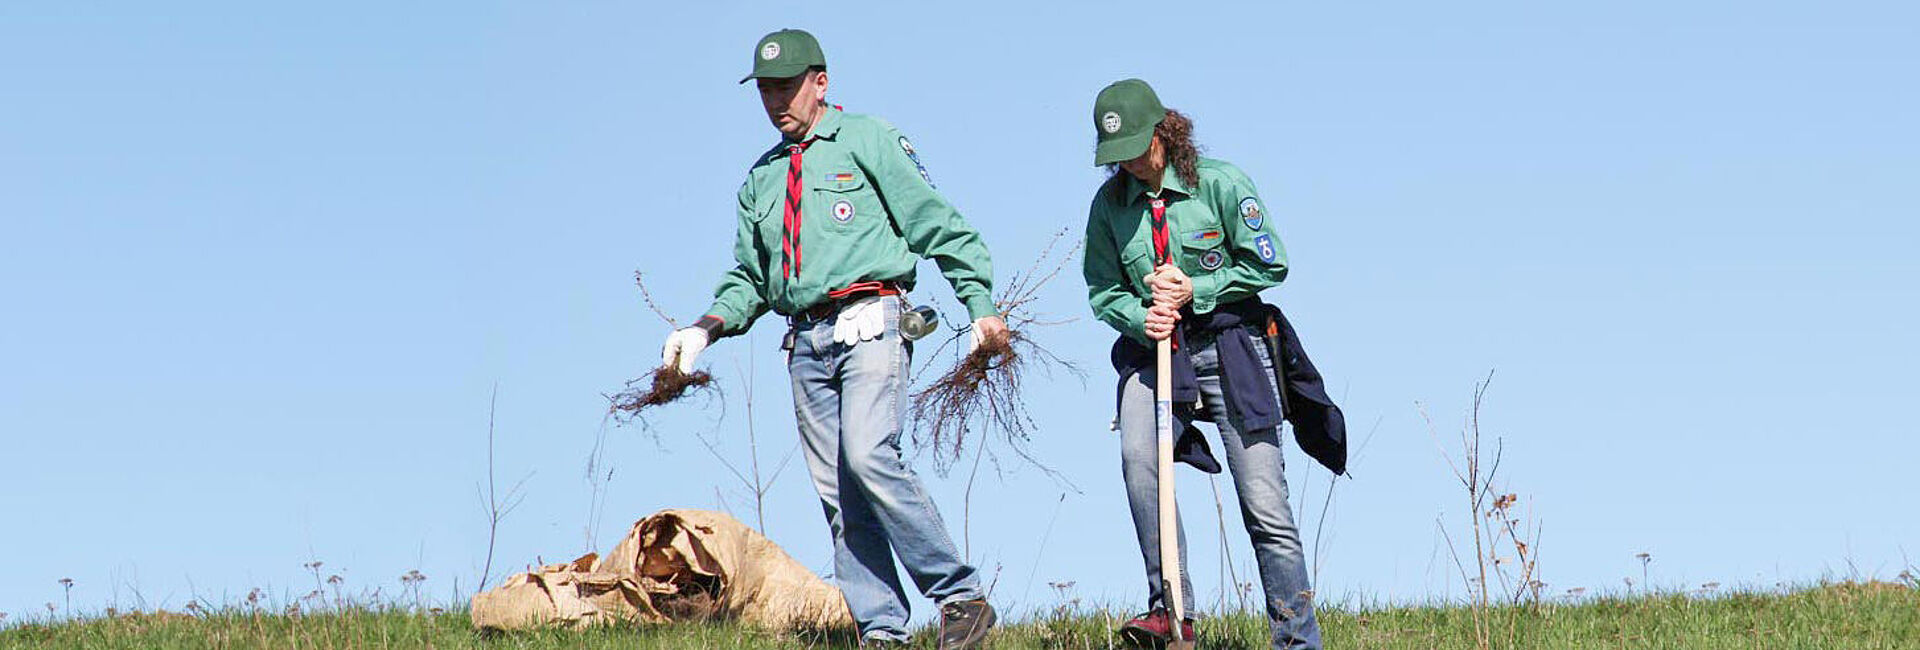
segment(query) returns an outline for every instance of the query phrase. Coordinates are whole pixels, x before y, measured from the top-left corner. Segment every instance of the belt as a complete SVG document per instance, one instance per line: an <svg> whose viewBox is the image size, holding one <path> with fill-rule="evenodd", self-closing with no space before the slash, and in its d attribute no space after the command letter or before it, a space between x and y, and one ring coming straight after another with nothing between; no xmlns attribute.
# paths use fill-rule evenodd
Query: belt
<svg viewBox="0 0 1920 650"><path fill-rule="evenodd" d="M809 308L801 310L794 315L794 320L818 321L834 315L847 303L871 296L889 296L900 295L901 291L895 282L866 281L855 283L841 289L829 291L827 299Z"/></svg>

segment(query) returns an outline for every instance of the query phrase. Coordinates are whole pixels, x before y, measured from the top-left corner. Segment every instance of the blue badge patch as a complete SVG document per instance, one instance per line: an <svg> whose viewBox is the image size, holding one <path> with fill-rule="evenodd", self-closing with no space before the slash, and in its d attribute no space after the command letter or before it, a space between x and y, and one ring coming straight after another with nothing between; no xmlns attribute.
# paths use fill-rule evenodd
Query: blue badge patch
<svg viewBox="0 0 1920 650"><path fill-rule="evenodd" d="M1243 198L1239 205L1239 210L1242 221L1251 230L1260 230L1264 222L1264 215L1256 198L1250 196Z"/></svg>
<svg viewBox="0 0 1920 650"><path fill-rule="evenodd" d="M1208 251L1202 255L1199 261L1200 267L1204 270L1210 271L1218 269L1224 264L1225 256L1219 249L1208 250Z"/></svg>
<svg viewBox="0 0 1920 650"><path fill-rule="evenodd" d="M831 214L834 220L841 223L847 223L852 219L855 213L854 206L848 201L842 200L833 204L831 210Z"/></svg>
<svg viewBox="0 0 1920 650"><path fill-rule="evenodd" d="M1261 260L1267 263L1273 263L1277 258L1278 253L1276 248L1270 235L1262 234L1257 236L1253 239L1253 243L1257 249L1257 253Z"/></svg>
<svg viewBox="0 0 1920 650"><path fill-rule="evenodd" d="M917 155L917 153L911 144L905 136L901 136L898 141L900 147L913 163L916 167L919 173L929 186L936 187L929 174Z"/></svg>

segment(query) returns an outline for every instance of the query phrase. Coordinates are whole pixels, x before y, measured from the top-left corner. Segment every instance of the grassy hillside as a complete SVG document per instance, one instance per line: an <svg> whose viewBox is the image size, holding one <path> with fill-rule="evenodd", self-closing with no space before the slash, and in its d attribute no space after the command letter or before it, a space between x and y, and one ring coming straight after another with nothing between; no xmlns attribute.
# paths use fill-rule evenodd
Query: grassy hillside
<svg viewBox="0 0 1920 650"><path fill-rule="evenodd" d="M1491 648L1859 648L1920 649L1920 589L1883 583L1824 585L1787 594L1730 594L1716 597L1664 596L1592 599L1574 604L1495 610L1488 614ZM846 635L774 635L724 624L680 625L651 628L609 628L484 636L472 630L462 612L414 613L406 610L359 608L305 615L253 613L237 608L205 615L145 614L13 625L0 632L0 648L421 648L570 649L691 648L715 649L838 648L853 645ZM1331 648L1478 649L1473 609L1459 607L1329 608L1322 615ZM996 633L994 648L1121 648L1110 632L1126 614L1078 611L1005 626ZM1265 620L1237 615L1206 619L1200 630L1208 648L1265 648ZM923 632L918 647L933 648L931 638Z"/></svg>

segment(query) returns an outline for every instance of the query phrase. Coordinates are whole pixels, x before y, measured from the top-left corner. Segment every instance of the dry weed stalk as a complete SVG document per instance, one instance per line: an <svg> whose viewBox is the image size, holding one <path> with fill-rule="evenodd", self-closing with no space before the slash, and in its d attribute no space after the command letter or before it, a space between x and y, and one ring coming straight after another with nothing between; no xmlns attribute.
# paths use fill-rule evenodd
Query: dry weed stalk
<svg viewBox="0 0 1920 650"><path fill-rule="evenodd" d="M1538 542L1542 528L1530 514L1524 517L1514 514L1519 495L1495 491L1503 450L1503 441L1498 438L1490 460L1483 455L1480 416L1492 372L1475 386L1471 410L1461 432L1459 459L1440 441L1436 426L1422 405L1419 410L1450 469L1465 490L1469 504L1468 517L1473 535L1473 560L1470 567L1478 573L1477 578L1468 576L1469 565L1461 560L1460 553L1443 523L1436 522L1469 593L1478 647L1492 648L1493 636L1489 573L1500 582L1507 603L1541 605L1540 593L1546 584L1538 580ZM1517 638L1516 620L1509 618L1508 645ZM1511 556L1503 554L1503 549L1513 551Z"/></svg>
<svg viewBox="0 0 1920 650"><path fill-rule="evenodd" d="M767 496L775 482L799 450L801 443L797 440L768 476L763 475L758 450L757 432L754 417L754 393L752 385L755 375L753 359L749 355L744 379L739 383L744 394L744 407L747 443L747 468L745 472L723 453L717 440L719 426L705 435L698 434L694 436L721 465L740 483L742 488L753 497L756 530L764 535L768 534L764 516ZM732 513L724 496L716 485L716 499L722 509ZM740 370L736 360L736 373ZM722 421L725 417L723 408Z"/></svg>
<svg viewBox="0 0 1920 650"><path fill-rule="evenodd" d="M487 550L477 591L484 591L491 571L501 521L522 502L525 496L521 489L531 476L531 471L511 487L503 498L498 494L495 479L495 418L497 403L497 384L490 397L489 408L489 424L487 434L487 483L483 493L478 485L476 490L488 517L488 535ZM320 562L316 560L308 568L313 572L316 582L316 592L320 583L319 570Z"/></svg>
<svg viewBox="0 0 1920 650"><path fill-rule="evenodd" d="M914 444L932 451L935 469L943 474L964 455L969 424L977 419L1002 433L1016 453L1038 467L1046 468L1025 451L1024 443L1030 439L1035 425L1021 392L1024 375L1035 365L1050 374L1053 368L1062 368L1080 377L1077 366L1039 345L1026 333L1029 328L1062 324L1072 320L1044 320L1031 307L1041 289L1071 261L1077 246L1053 259L1054 249L1067 231L1058 231L1029 268L1013 276L994 302L1009 331L1004 339L989 339L960 358L953 367L912 396ZM957 328L935 354L970 336L969 328Z"/></svg>

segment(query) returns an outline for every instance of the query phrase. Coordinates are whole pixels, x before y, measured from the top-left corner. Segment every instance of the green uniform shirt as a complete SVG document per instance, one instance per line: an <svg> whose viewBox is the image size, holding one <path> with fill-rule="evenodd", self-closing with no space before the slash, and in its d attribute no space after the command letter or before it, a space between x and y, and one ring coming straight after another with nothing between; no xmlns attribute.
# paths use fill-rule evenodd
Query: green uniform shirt
<svg viewBox="0 0 1920 650"><path fill-rule="evenodd" d="M1198 187L1188 189L1170 165L1166 170L1159 198L1165 199L1171 261L1193 280L1192 310L1196 313L1209 313L1217 306L1245 299L1281 282L1287 273L1286 255L1272 219L1247 175L1225 161L1202 158L1197 163ZM1151 293L1144 279L1154 267L1150 214L1153 195L1145 184L1123 171L1101 187L1092 203L1087 227L1083 272L1088 285L1091 308L1097 317L1120 332L1146 344L1144 320Z"/></svg>
<svg viewBox="0 0 1920 650"><path fill-rule="evenodd" d="M910 289L919 258L934 259L973 319L999 315L991 296L992 275L988 251L977 231L936 191L908 140L882 119L829 108L808 136L815 139L802 154L801 263L797 277L784 276L782 242L789 167L788 143L783 142L757 159L738 195L738 221L734 254L738 264L721 279L708 314L722 320L722 335L742 333L769 308L780 314L795 314L825 301L829 292L863 281L891 281Z"/></svg>

